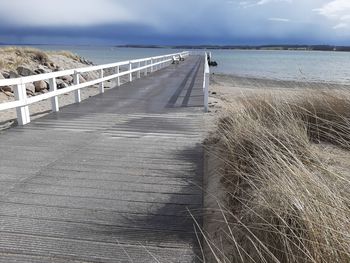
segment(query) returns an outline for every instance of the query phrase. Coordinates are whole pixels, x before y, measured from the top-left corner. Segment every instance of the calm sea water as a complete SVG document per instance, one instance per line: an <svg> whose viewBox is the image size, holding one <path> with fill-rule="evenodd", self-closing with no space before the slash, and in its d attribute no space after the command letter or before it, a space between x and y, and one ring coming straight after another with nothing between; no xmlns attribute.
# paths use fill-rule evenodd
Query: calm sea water
<svg viewBox="0 0 350 263"><path fill-rule="evenodd" d="M230 74L268 78L288 80L294 80L324 82L337 82L350 84L350 52L293 51L256 51L252 50L246 51L232 50L234 51L223 50L212 52L214 58L218 61L219 65L214 71Z"/></svg>
<svg viewBox="0 0 350 263"><path fill-rule="evenodd" d="M306 51L255 51L251 50L247 51L233 50L212 50L213 59L219 63L218 68L211 68L212 72L274 79L325 82L334 82L350 84L350 52L328 52ZM138 48L121 48L101 46L97 47L87 46L39 46L38 48L46 50L69 50L92 61L96 64L101 64L132 59L172 53L177 52L182 50L170 49Z"/></svg>

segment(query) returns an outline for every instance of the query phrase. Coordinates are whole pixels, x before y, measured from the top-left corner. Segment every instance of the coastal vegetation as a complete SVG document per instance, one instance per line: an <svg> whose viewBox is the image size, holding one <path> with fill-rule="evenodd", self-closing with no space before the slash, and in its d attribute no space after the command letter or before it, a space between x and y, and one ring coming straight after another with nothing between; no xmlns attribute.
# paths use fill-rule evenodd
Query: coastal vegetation
<svg viewBox="0 0 350 263"><path fill-rule="evenodd" d="M8 47L0 48L0 70L4 71L9 70L16 70L17 67L21 65L28 64L34 61L39 65L41 65L49 67L56 68L50 58L51 55L61 55L79 62L87 64L91 63L80 57L79 56L68 51L43 51L38 49L27 47L17 47Z"/></svg>
<svg viewBox="0 0 350 263"><path fill-rule="evenodd" d="M38 49L27 47L5 47L0 49L0 79L15 78L58 71L71 68L84 67L92 64L92 63L79 56L68 51L43 51ZM27 95L32 96L38 93L46 92L49 88L48 82L40 81L26 85ZM68 76L58 79L58 88L62 88L67 86L72 83L74 77ZM8 96L13 96L13 87L7 86L0 86L0 92ZM87 78L92 78L95 76L84 76ZM84 82L84 77L81 77Z"/></svg>
<svg viewBox="0 0 350 263"><path fill-rule="evenodd" d="M218 188L224 189L222 197L217 196L217 212L219 216L215 221L216 226L215 231L203 231L210 256L208 262L350 262L350 169L349 165L350 155L350 97L347 91L330 91L310 90L297 92L289 96L285 93L283 97L275 93L249 95L225 106L223 116L219 119L215 133L207 141L209 155L215 155L216 165L213 176L221 176Z"/></svg>

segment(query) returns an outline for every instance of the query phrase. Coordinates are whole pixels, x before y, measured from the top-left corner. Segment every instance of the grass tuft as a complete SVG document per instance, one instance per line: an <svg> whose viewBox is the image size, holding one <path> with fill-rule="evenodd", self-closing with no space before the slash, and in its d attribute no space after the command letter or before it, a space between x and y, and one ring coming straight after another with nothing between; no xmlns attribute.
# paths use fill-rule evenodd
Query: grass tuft
<svg viewBox="0 0 350 263"><path fill-rule="evenodd" d="M225 190L226 199L221 208L224 218L221 223L221 229L208 244L215 255L217 262L350 262L350 179L349 174L338 174L331 171L314 143L328 143L348 150L350 141L350 100L341 94L320 93L319 91L312 91L286 99L272 96L244 98L240 103L241 107L232 107L218 123L218 141L215 146L220 148L220 157L222 161L221 180Z"/></svg>
<svg viewBox="0 0 350 263"><path fill-rule="evenodd" d="M56 51L52 52L52 54L61 55L71 59L78 62L82 62L81 59L82 61L81 57L76 54L72 53L73 52L62 50L64 51Z"/></svg>
<svg viewBox="0 0 350 263"><path fill-rule="evenodd" d="M28 48L24 47L23 48L15 47L6 47L0 49L0 58L1 56L0 68L6 70L16 70L18 66L23 66L28 64L32 61L35 61L40 63L38 64L42 64L50 62L48 55L44 52L40 50L32 48Z"/></svg>

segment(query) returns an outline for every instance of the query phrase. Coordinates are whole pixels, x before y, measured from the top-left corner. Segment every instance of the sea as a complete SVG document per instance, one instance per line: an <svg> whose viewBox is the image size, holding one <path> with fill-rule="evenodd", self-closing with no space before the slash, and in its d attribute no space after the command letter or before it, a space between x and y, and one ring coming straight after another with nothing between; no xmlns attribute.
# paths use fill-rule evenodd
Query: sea
<svg viewBox="0 0 350 263"><path fill-rule="evenodd" d="M218 67L212 67L211 72L218 74L228 74L241 76L282 80L291 80L313 82L326 82L346 84L350 84L350 52L306 51L253 50L252 50L209 50L212 54L212 59L218 63ZM183 50L164 48L130 48L107 46L51 46L45 45L34 47L44 50L68 50L81 56L91 61L95 64L102 64L133 59L161 55L183 51ZM205 50L194 50L203 52Z"/></svg>

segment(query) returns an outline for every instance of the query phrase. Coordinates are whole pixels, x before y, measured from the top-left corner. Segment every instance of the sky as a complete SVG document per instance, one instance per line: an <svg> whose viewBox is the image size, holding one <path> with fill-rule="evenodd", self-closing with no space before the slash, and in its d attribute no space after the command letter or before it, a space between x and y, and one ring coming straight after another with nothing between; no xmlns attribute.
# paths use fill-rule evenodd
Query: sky
<svg viewBox="0 0 350 263"><path fill-rule="evenodd" d="M134 44L176 45L251 45L274 44L317 44L350 45L350 0L0 0L0 43L23 44L56 44L111 45Z"/></svg>

